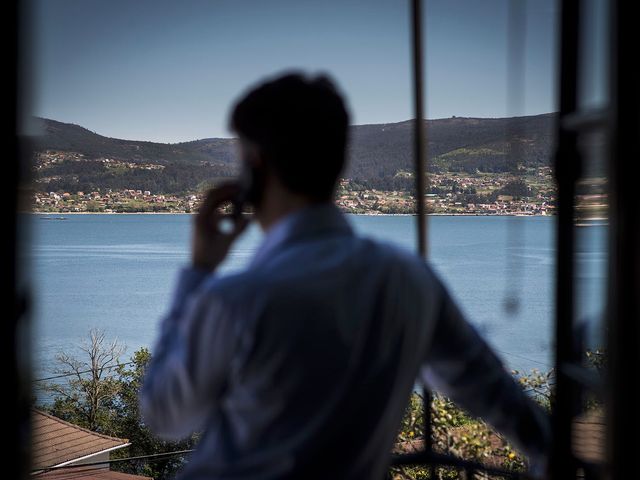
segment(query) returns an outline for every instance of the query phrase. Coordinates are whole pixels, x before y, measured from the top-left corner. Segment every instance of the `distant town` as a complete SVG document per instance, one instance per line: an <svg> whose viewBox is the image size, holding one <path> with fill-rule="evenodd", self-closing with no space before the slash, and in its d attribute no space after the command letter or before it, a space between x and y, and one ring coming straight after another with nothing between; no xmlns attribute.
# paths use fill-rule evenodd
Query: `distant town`
<svg viewBox="0 0 640 480"><path fill-rule="evenodd" d="M146 190L125 189L116 191L109 189L86 192L81 191L69 192L37 192L33 194L33 211L39 213L187 213L195 211L202 197L203 192L193 192L182 195L159 194ZM438 214L501 215L546 215L553 214L555 210L553 194L540 194L534 199L516 199L509 195L498 195L495 201L490 203L469 203L464 193L455 192L457 184L464 190L471 187L498 190L509 181L508 177L495 175L479 177L473 177L450 175L431 175L430 186L440 189L442 193L430 193L425 196L429 213ZM373 189L354 188L350 179L343 179L340 183L335 202L343 212L359 214L415 214L415 198L412 193L400 191L384 191Z"/></svg>
<svg viewBox="0 0 640 480"><path fill-rule="evenodd" d="M546 167L540 167L541 182L549 186L535 196L519 198L513 195L498 194L508 185L518 181L512 174L480 174L472 176L457 173L435 174L428 175L429 186L426 201L427 211L432 214L459 215L549 215L555 212L554 189L550 169ZM345 212L365 214L415 214L415 197L412 192L400 191L384 191L373 189L357 189L350 180L342 180L337 194L336 203Z"/></svg>
<svg viewBox="0 0 640 480"><path fill-rule="evenodd" d="M553 215L556 208L555 204L556 192L552 169L546 165L511 173L482 173L470 174L462 172L433 173L428 175L429 187L425 198L429 214L455 215ZM170 194L130 188L115 189L109 188L99 188L89 191L43 191L42 184L51 182L55 177L41 175L55 165L81 161L83 156L71 153L47 152L38 154L34 168L36 188L31 193L31 211L38 213L190 213L196 211L205 189L177 194ZM412 191L373 189L348 179L341 179L336 195L335 202L342 211L355 214L415 214L415 197ZM164 166L151 163L136 163L104 158L100 158L93 161L121 175L134 170L162 170ZM606 196L600 193L578 197L578 207L586 212L585 217L597 217L606 208ZM413 172L399 172L396 176L402 176L410 186L413 182ZM595 192L602 192L602 186L596 185Z"/></svg>

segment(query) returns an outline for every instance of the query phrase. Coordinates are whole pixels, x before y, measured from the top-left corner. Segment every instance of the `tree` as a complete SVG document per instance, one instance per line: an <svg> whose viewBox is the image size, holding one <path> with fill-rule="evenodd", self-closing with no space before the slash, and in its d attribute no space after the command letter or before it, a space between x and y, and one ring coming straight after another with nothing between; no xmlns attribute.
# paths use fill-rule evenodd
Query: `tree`
<svg viewBox="0 0 640 480"><path fill-rule="evenodd" d="M501 188L496 192L496 196L499 195L506 195L513 196L515 200L527 197L535 196L537 192L533 189L522 179L518 178L507 183Z"/></svg>
<svg viewBox="0 0 640 480"><path fill-rule="evenodd" d="M120 344L117 339L107 340L103 330L94 328L90 330L88 339L78 347L83 354L81 359L66 352L62 352L56 355L57 366L56 373L66 376L64 381L46 384L45 390L54 394L54 403L50 409L52 414L58 417L94 431L112 435L114 431L113 420L113 409L109 407L115 400L121 386L117 378L115 369L119 364L120 357L125 351L124 345Z"/></svg>
<svg viewBox="0 0 640 480"><path fill-rule="evenodd" d="M57 373L64 376L55 383L47 384L44 389L52 393L53 403L43 408L58 417L75 424L100 433L128 439L131 444L127 449L113 451L112 458L133 457L192 449L198 438L196 434L181 442L167 442L157 439L145 425L139 410L139 391L142 385L145 370L152 357L147 348L138 349L125 364L119 361L126 348L116 340L107 340L104 331L92 328L87 339L78 348L82 354L78 357L64 351L55 356L58 364ZM184 454L150 462L146 460L132 461L114 464L111 469L150 477L159 480L174 478L184 461Z"/></svg>

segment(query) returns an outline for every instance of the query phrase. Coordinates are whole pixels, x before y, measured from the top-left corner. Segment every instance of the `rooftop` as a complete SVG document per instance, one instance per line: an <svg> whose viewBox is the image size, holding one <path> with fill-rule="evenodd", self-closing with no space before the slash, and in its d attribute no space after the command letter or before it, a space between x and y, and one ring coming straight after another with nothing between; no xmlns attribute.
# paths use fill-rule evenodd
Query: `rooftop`
<svg viewBox="0 0 640 480"><path fill-rule="evenodd" d="M77 467L56 469L48 472L35 475L33 480L150 480L149 477L139 476L120 472L112 471L107 468L97 468L94 466L89 466L85 467Z"/></svg>
<svg viewBox="0 0 640 480"><path fill-rule="evenodd" d="M112 437L94 432L62 420L39 410L32 410L32 443L33 469L38 470L73 462L103 452L125 447L129 444L128 440Z"/></svg>

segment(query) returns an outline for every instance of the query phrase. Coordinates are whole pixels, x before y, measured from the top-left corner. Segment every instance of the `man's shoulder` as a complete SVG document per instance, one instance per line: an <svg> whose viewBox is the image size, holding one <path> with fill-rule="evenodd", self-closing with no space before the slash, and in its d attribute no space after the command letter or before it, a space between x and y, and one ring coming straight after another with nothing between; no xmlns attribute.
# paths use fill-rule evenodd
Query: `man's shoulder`
<svg viewBox="0 0 640 480"><path fill-rule="evenodd" d="M213 275L207 279L202 287L203 292L207 295L218 297L226 302L232 302L236 297L240 300L245 299L252 289L256 289L259 280L254 273L248 270L221 275Z"/></svg>
<svg viewBox="0 0 640 480"><path fill-rule="evenodd" d="M299 251L289 256L281 257L276 261L249 267L245 270L231 274L211 276L204 286L207 293L220 296L229 301L236 299L241 303L250 297L256 299L274 290L282 290L282 284L295 283L296 287L300 287L306 277L316 280L324 274L333 274L334 269L325 269L318 266L324 257L315 258L313 262L300 261L306 257L304 252ZM390 278L398 279L398 273L402 277L422 283L438 282L437 277L428 262L411 250L389 242L364 236L353 236L340 254L327 253L326 263L338 268L335 262L344 263L340 271L345 274L351 270L360 272L363 268L373 272L386 271L393 274Z"/></svg>

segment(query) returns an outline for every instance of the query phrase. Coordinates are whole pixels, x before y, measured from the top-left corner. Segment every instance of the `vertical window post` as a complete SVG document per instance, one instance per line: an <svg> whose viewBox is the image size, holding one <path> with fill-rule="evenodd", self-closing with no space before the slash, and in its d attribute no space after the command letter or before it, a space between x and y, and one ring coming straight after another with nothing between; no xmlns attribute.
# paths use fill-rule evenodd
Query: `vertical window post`
<svg viewBox="0 0 640 480"><path fill-rule="evenodd" d="M412 30L413 83L414 101L414 150L415 176L415 189L417 221L417 249L420 256L426 260L427 254L427 225L425 200L426 186L426 170L424 108L423 87L423 51L422 4L421 0L412 0L411 20ZM431 426L431 392L424 385L423 391L424 425L424 446L427 453L432 453ZM432 466L431 473L432 478L434 473Z"/></svg>

